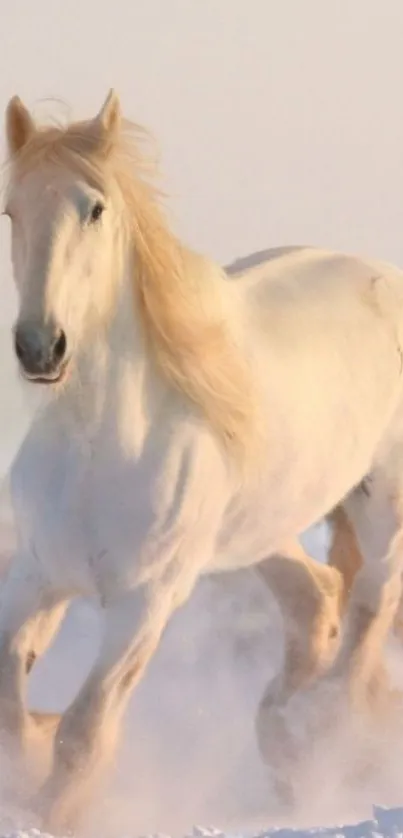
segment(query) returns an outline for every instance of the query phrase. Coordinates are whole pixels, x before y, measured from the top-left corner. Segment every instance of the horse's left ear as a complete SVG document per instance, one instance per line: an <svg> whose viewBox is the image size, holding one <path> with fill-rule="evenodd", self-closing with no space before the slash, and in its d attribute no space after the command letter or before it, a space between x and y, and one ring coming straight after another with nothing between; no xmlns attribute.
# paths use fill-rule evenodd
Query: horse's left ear
<svg viewBox="0 0 403 838"><path fill-rule="evenodd" d="M35 124L28 110L21 100L18 96L13 96L8 103L5 116L6 122L6 134L9 153L12 156L18 153L27 143L36 131Z"/></svg>
<svg viewBox="0 0 403 838"><path fill-rule="evenodd" d="M104 152L108 152L118 138L121 124L121 108L119 98L115 91L111 89L102 107L93 121L98 133L100 142L104 148Z"/></svg>

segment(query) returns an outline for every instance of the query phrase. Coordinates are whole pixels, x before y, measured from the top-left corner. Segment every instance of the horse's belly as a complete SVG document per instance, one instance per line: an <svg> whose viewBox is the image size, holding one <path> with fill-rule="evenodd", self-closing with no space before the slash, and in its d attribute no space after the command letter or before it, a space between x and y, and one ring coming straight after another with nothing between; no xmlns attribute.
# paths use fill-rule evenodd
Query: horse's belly
<svg viewBox="0 0 403 838"><path fill-rule="evenodd" d="M216 552L208 569L213 572L227 570L239 569L258 562L280 551L282 547L289 539L297 536L314 522L322 517L320 504L317 505L317 515L311 504L307 507L291 508L285 504L282 510L271 508L269 501L266 504L258 504L253 508L245 509L228 515L221 532ZM301 521L308 523L301 526Z"/></svg>
<svg viewBox="0 0 403 838"><path fill-rule="evenodd" d="M303 374L290 363L284 363L281 376L268 375L270 386L267 398L268 434L266 457L262 456L263 473L256 491L235 500L228 508L210 569L217 570L247 566L281 550L282 544L299 535L321 519L369 473L377 461L390 457L396 439L401 438L402 411L398 401L396 348L392 347L391 356L386 346L383 364L370 375L359 375L360 365L355 358L355 368L341 365L338 352L332 366L327 356L314 363L310 356L306 359ZM348 387L350 373L352 382L360 382L360 391ZM360 357L364 371L369 368Z"/></svg>
<svg viewBox="0 0 403 838"><path fill-rule="evenodd" d="M338 449L329 442L328 450L319 457L315 446L301 449L299 457L277 461L274 455L266 480L254 494L239 499L230 505L225 516L210 570L216 571L246 567L280 551L283 545L319 521L356 485L360 483L370 467L370 457L357 445L354 453L348 448L344 456L343 445L339 440ZM338 450L338 458L334 456L334 450Z"/></svg>

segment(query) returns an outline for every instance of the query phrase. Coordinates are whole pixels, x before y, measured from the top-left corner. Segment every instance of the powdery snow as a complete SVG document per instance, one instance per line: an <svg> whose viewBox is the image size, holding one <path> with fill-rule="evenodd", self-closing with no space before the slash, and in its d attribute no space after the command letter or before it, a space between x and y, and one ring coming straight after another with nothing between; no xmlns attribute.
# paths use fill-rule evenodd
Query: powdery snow
<svg viewBox="0 0 403 838"><path fill-rule="evenodd" d="M319 827L303 830L282 828L256 833L249 832L237 833L226 833L214 828L194 827L191 832L186 833L185 838L379 838L400 838L403 834L403 808L387 809L380 807L373 807L373 819L355 824L330 827ZM53 838L47 833L43 833L36 829L32 829L25 831L17 831L5 833L0 838ZM154 833L145 838L171 838L163 833Z"/></svg>

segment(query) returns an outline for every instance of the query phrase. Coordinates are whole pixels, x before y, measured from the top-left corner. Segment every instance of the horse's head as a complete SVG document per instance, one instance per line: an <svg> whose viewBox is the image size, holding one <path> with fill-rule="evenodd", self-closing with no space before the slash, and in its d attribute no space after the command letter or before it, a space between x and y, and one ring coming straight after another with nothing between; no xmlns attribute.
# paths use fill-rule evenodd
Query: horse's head
<svg viewBox="0 0 403 838"><path fill-rule="evenodd" d="M15 96L8 105L6 119L10 166L6 211L12 222L12 258L20 303L15 332L15 349L24 375L32 381L59 382L82 346L99 348L98 336L103 343L113 311L122 316L117 325L119 336L126 325L126 295L116 306L121 277L127 277L133 308L130 326L141 338L131 344L136 357L148 355L164 380L197 406L229 447L236 450L241 461L255 457L261 426L260 411L248 365L240 348L243 343L239 294L233 292L218 266L186 249L170 231L159 205L159 193L153 182L154 161L141 153L141 142L148 134L138 126L122 122L118 98L112 91L94 119L62 126L38 127L21 101ZM113 352L114 340L107 345Z"/></svg>
<svg viewBox="0 0 403 838"><path fill-rule="evenodd" d="M103 323L110 309L115 282L120 269L118 241L122 234L123 198L111 173L109 158L120 133L120 108L117 96L112 91L96 118L64 128L56 127L39 128L26 108L18 97L11 98L6 113L6 124L10 161L10 178L5 212L10 216L12 228L12 259L19 300L19 311L15 331L15 349L23 374L32 381L50 383L61 380L75 353L85 330L89 330L91 323Z"/></svg>

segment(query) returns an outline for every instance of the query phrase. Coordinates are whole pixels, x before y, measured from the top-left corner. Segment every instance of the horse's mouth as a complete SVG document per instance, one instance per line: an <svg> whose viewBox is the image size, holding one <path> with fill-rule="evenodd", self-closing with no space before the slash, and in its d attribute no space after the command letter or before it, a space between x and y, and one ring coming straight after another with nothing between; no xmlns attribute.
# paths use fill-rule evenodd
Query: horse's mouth
<svg viewBox="0 0 403 838"><path fill-rule="evenodd" d="M41 384L47 386L51 385L55 386L62 383L65 379L68 371L69 364L69 360L66 360L57 370L46 374L33 374L21 367L21 372L24 379L28 382L34 384Z"/></svg>

